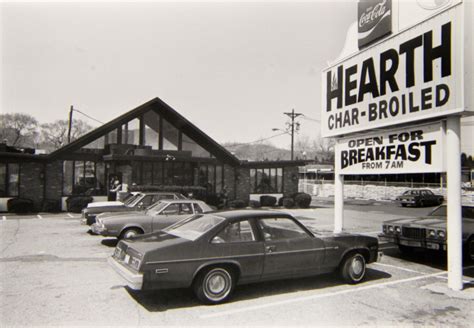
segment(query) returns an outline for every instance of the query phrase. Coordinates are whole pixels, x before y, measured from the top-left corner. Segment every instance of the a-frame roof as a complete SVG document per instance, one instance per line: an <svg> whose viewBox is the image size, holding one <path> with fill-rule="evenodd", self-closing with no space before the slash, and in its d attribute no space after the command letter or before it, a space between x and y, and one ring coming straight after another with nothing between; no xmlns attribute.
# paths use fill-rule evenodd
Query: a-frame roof
<svg viewBox="0 0 474 328"><path fill-rule="evenodd" d="M65 154L75 151L114 130L131 120L139 117L146 112L150 110L154 111L176 127L179 130L183 132L201 146L212 154L218 159L223 162L235 166L240 164L240 160L218 143L173 109L159 98L155 98L138 107L97 128L65 146L49 154L49 159L55 159L60 157Z"/></svg>

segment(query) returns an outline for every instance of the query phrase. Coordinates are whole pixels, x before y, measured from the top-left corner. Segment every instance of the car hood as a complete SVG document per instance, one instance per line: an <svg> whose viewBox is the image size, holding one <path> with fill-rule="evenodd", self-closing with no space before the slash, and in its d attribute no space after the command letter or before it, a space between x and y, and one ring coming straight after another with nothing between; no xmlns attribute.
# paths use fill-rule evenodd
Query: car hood
<svg viewBox="0 0 474 328"><path fill-rule="evenodd" d="M142 212L138 212L134 211L136 212L124 212L116 214L117 213L111 213L106 216L102 217L101 215L99 218L100 220L105 223L114 220L114 221L118 220L134 222L136 220L138 220L144 218L148 219L151 217L146 215Z"/></svg>
<svg viewBox="0 0 474 328"><path fill-rule="evenodd" d="M112 217L117 217L126 216L128 217L138 215L143 215L144 213L144 211L137 211L132 209L130 210L121 209L123 210L121 210L117 212L110 211L106 212L104 212L98 216L101 219L106 219Z"/></svg>
<svg viewBox="0 0 474 328"><path fill-rule="evenodd" d="M401 225L409 227L435 227L446 228L446 217L426 216L425 217L413 218L397 219L385 221L384 220L383 224L396 225Z"/></svg>
<svg viewBox="0 0 474 328"><path fill-rule="evenodd" d="M124 204L123 202L117 201L107 201L105 202L97 202L89 203L87 206L87 208L103 207L112 206L123 206Z"/></svg>

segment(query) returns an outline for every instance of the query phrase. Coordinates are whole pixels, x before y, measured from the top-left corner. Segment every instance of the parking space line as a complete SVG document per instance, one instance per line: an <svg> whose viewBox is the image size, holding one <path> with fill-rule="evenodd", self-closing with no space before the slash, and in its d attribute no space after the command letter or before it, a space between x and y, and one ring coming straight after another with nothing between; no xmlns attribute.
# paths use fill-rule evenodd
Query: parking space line
<svg viewBox="0 0 474 328"><path fill-rule="evenodd" d="M69 213L66 214L71 218L74 218L74 216Z"/></svg>
<svg viewBox="0 0 474 328"><path fill-rule="evenodd" d="M5 221L7 220L5 215L4 217L3 215L2 220Z"/></svg>
<svg viewBox="0 0 474 328"><path fill-rule="evenodd" d="M37 216L39 219L43 219L43 217L42 216L38 214Z"/></svg>
<svg viewBox="0 0 474 328"><path fill-rule="evenodd" d="M380 266L393 268L404 271L420 274L422 274L424 275L429 273L414 270L401 267L388 264L381 263L377 262L375 262L371 264Z"/></svg>
<svg viewBox="0 0 474 328"><path fill-rule="evenodd" d="M318 299L328 297L336 296L361 291L404 283L443 275L448 273L445 271L424 275L403 279L365 286L348 289L340 291L326 293L302 297L258 305L252 306L245 308L238 309L202 315L199 318L204 319L225 316L235 314L267 308L289 304L298 302Z"/></svg>

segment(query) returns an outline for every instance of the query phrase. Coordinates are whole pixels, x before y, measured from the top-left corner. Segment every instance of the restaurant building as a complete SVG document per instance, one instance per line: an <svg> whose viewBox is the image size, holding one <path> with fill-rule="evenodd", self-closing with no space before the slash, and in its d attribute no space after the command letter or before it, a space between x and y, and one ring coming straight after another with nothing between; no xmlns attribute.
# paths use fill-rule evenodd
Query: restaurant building
<svg viewBox="0 0 474 328"><path fill-rule="evenodd" d="M210 197L220 193L225 185L230 200L242 200L246 202L263 194L280 196L297 192L298 186L298 166L304 165L305 161L265 161L257 162L240 160L160 99L156 98L93 130L80 138L49 154L36 154L32 151L20 151L0 143L0 211L6 211L8 199L19 197L33 200L36 209L41 210L47 202L61 202L63 210L66 197L77 195L92 195L95 201L107 199L111 184L118 179L121 183L123 189L147 189L200 190L203 197Z"/></svg>

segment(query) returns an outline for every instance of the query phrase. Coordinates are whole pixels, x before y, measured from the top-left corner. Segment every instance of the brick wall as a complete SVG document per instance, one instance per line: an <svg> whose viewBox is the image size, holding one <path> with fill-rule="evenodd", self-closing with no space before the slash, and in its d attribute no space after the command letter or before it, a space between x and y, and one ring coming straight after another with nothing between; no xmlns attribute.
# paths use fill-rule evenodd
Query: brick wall
<svg viewBox="0 0 474 328"><path fill-rule="evenodd" d="M287 195L298 192L298 167L294 166L296 167L284 167L283 172L283 177L284 195Z"/></svg>
<svg viewBox="0 0 474 328"><path fill-rule="evenodd" d="M20 173L19 196L22 198L27 198L33 200L35 209L41 209L43 198L43 189L44 187L42 175L44 175L44 164L37 162L24 162L21 164Z"/></svg>
<svg viewBox="0 0 474 328"><path fill-rule="evenodd" d="M45 197L46 199L57 200L61 199L62 193L62 177L63 161L54 161L56 162L47 163L46 166L45 176L46 184Z"/></svg>

